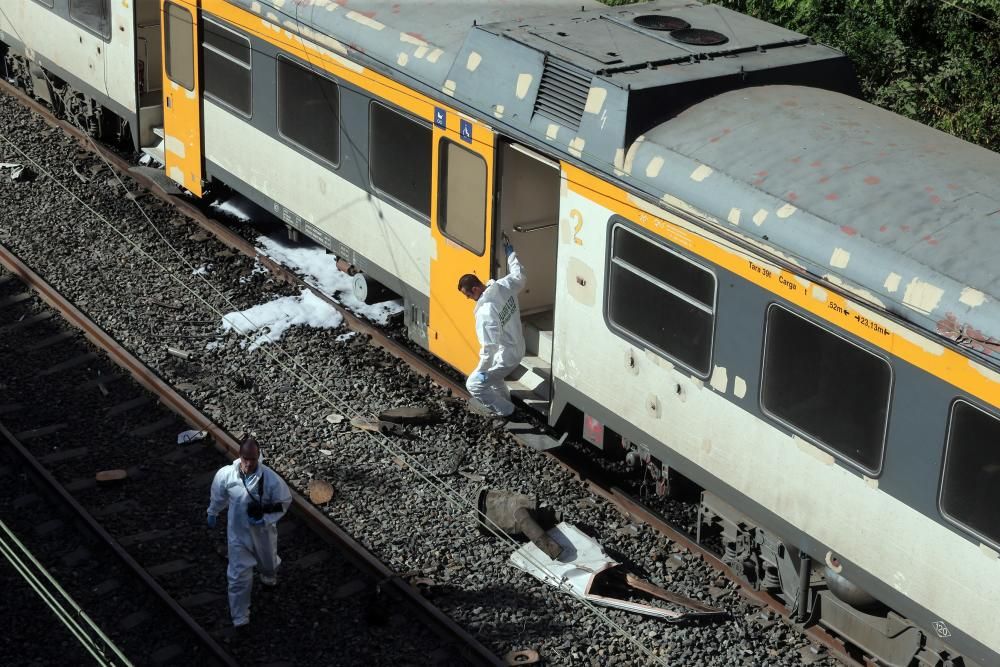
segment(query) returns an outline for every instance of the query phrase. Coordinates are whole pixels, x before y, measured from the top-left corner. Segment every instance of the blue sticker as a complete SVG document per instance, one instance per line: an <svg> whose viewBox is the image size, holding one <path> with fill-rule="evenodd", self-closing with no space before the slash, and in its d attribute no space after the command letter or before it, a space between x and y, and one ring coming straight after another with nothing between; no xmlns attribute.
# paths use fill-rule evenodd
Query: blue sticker
<svg viewBox="0 0 1000 667"><path fill-rule="evenodd" d="M472 143L472 126L470 122L465 120L460 120L460 130L461 138L468 143Z"/></svg>
<svg viewBox="0 0 1000 667"><path fill-rule="evenodd" d="M434 124L442 128L446 128L446 111L441 108L435 107L434 114Z"/></svg>

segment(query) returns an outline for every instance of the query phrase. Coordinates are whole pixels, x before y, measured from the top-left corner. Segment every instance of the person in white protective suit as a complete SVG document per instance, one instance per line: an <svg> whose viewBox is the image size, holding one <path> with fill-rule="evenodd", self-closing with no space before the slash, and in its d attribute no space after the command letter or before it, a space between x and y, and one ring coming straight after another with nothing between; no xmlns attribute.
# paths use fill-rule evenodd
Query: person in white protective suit
<svg viewBox="0 0 1000 667"><path fill-rule="evenodd" d="M276 571L281 561L277 553L277 534L276 523L286 512L292 501L287 484L270 468L262 464L259 448L254 438L247 438L240 445L240 457L217 472L212 483L210 504L207 511L208 527L215 527L219 513L228 506L228 598L233 625L238 627L248 624L253 578L253 567L257 567L263 585L271 586L276 585Z"/></svg>
<svg viewBox="0 0 1000 667"><path fill-rule="evenodd" d="M476 301L474 309L476 331L481 347L478 365L468 377L466 386L473 398L473 406L478 408L477 402L490 413L508 417L514 409L504 378L518 367L525 353L525 345L517 296L526 284L526 276L513 248L505 236L504 244L508 265L508 275L498 280L490 280L485 286L475 274L465 274L460 279L458 288L465 296Z"/></svg>

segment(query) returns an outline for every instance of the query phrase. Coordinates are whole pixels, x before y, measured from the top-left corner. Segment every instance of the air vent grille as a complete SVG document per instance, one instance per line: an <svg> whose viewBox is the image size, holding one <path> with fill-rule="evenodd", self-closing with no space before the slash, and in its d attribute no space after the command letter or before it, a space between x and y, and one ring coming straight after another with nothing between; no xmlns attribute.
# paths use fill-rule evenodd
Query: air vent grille
<svg viewBox="0 0 1000 667"><path fill-rule="evenodd" d="M547 58L535 102L534 113L544 116L574 130L578 129L585 107L590 85L590 77L567 65Z"/></svg>

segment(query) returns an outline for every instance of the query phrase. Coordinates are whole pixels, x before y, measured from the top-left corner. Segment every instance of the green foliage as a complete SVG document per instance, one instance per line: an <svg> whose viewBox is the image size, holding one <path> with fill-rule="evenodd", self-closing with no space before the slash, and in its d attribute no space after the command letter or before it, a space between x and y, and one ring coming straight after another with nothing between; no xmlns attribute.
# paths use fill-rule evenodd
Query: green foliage
<svg viewBox="0 0 1000 667"><path fill-rule="evenodd" d="M844 51L854 62L865 99L877 105L995 151L1000 151L1000 0L719 0L715 3L798 32ZM606 4L628 4L629 0L606 0Z"/></svg>

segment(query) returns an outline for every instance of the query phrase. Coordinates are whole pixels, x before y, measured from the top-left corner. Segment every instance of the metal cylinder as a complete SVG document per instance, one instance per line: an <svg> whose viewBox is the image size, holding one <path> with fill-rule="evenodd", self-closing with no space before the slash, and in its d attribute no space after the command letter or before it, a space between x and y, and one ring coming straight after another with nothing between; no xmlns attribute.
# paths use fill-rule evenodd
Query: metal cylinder
<svg viewBox="0 0 1000 667"><path fill-rule="evenodd" d="M803 552L800 556L798 590L797 613L796 618L797 622L804 623L808 616L808 599L810 588L812 558Z"/></svg>

